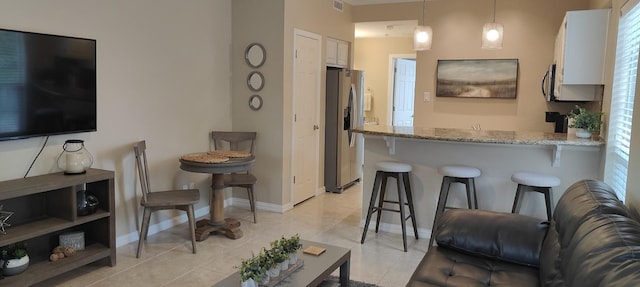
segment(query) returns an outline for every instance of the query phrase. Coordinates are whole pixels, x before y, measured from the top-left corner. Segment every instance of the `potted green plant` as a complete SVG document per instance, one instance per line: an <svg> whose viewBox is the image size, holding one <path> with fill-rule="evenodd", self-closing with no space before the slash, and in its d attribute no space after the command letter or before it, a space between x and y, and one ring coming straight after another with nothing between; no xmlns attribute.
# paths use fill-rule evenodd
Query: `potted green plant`
<svg viewBox="0 0 640 287"><path fill-rule="evenodd" d="M276 263L280 264L281 271L284 271L288 269L288 258L289 254L284 251L283 246L280 245L280 240L276 240L276 241L271 242L271 247L270 251L272 257Z"/></svg>
<svg viewBox="0 0 640 287"><path fill-rule="evenodd" d="M297 252L302 246L300 242L300 238L298 234L295 235L287 239L283 236L280 240L282 246L284 250L289 256L289 264L292 265L296 264L298 259Z"/></svg>
<svg viewBox="0 0 640 287"><path fill-rule="evenodd" d="M269 277L274 278L279 276L280 272L280 264L276 262L274 256L271 251L264 248L263 248L258 256L259 259L261 263L260 264L268 271L266 271Z"/></svg>
<svg viewBox="0 0 640 287"><path fill-rule="evenodd" d="M567 116L571 121L569 125L570 128L576 128L576 136L582 138L587 138L591 137L591 134L599 130L602 123L601 117L603 113L599 112L593 112L589 111L582 107L576 105L574 110L571 111Z"/></svg>
<svg viewBox="0 0 640 287"><path fill-rule="evenodd" d="M255 257L248 259L242 259L241 264L238 268L241 279L241 287L257 287L259 282L262 282L266 276L266 272L265 268L260 265L260 261Z"/></svg>
<svg viewBox="0 0 640 287"><path fill-rule="evenodd" d="M26 270L29 264L29 257L27 251L26 244L23 242L5 246L0 249L0 256L1 258L0 263L2 267L2 275L7 276L15 275L21 273Z"/></svg>

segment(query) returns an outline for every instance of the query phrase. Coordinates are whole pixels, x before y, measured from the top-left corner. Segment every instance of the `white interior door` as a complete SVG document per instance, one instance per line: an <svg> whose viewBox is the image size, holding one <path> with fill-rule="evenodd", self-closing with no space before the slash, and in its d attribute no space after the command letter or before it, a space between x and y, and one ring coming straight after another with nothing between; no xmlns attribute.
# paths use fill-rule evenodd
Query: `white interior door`
<svg viewBox="0 0 640 287"><path fill-rule="evenodd" d="M415 59L411 59L397 58L395 61L393 93L392 121L392 125L397 126L413 126L414 101L415 85L415 79L416 63Z"/></svg>
<svg viewBox="0 0 640 287"><path fill-rule="evenodd" d="M293 147L293 163L292 167L293 177L293 204L299 203L315 195L318 184L319 165L319 100L320 96L321 50L321 40L320 36L307 32L296 30L294 44L294 54L293 103L294 108Z"/></svg>

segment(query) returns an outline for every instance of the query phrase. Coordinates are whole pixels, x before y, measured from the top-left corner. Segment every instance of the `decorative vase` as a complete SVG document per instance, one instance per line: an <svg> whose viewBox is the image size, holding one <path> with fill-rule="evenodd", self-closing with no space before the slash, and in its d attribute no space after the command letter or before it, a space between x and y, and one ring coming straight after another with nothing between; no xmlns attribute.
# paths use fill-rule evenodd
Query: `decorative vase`
<svg viewBox="0 0 640 287"><path fill-rule="evenodd" d="M78 216L83 216L87 215L92 214L96 211L99 203L97 197L90 193L85 190L79 190L76 195L77 203L77 212Z"/></svg>
<svg viewBox="0 0 640 287"><path fill-rule="evenodd" d="M6 267L2 269L2 274L5 276L10 276L19 274L26 270L29 264L29 257L30 256L26 255L24 257L17 259L9 259ZM0 265L1 263L4 267L4 260L0 260Z"/></svg>
<svg viewBox="0 0 640 287"><path fill-rule="evenodd" d="M267 273L270 277L275 278L279 276L280 274L280 267L278 264L277 266L270 268L267 272Z"/></svg>
<svg viewBox="0 0 640 287"><path fill-rule="evenodd" d="M258 287L257 283L251 278L247 279L249 280L243 281L241 283L241 287Z"/></svg>
<svg viewBox="0 0 640 287"><path fill-rule="evenodd" d="M294 265L296 264L298 259L298 255L297 252L293 252L289 254L289 263L290 265Z"/></svg>
<svg viewBox="0 0 640 287"><path fill-rule="evenodd" d="M581 128L577 128L576 131L576 137L581 138L590 138L592 134L588 131L585 129Z"/></svg>

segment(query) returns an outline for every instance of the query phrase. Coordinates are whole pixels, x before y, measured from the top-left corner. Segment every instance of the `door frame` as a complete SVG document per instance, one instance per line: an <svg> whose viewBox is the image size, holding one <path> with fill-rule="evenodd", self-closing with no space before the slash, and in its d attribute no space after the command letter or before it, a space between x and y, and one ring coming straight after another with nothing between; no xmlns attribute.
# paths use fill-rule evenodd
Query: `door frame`
<svg viewBox="0 0 640 287"><path fill-rule="evenodd" d="M322 62L323 43L321 35L296 28L294 28L293 40L292 67L292 91L290 96L291 104L291 132L290 143L292 148L289 152L291 172L289 178L289 190L291 191L289 195L289 201L292 207L294 206L294 193L293 170L295 161L294 154L295 156L294 150L296 134L295 128L296 102L295 96L294 94L296 82L296 77L295 52L297 48L296 36L302 36L317 40L318 42L318 64L319 62L318 76L316 80L318 85L318 90L315 92L318 105L315 110L315 116L318 127L320 125L320 107L322 104L321 92L323 60ZM315 177L315 195L321 194L323 191L318 188L318 184L320 181L320 150L324 148L324 145L321 146L320 133L324 134L324 126L320 129L318 129L318 136L316 137L318 150L315 151L316 172Z"/></svg>
<svg viewBox="0 0 640 287"><path fill-rule="evenodd" d="M390 54L389 57L388 85L388 95L391 95L391 97L387 97L387 121L386 125L391 126L393 122L393 109L394 97L395 73L394 71L396 67L395 63L396 63L395 59L401 58L406 59L413 59L417 61L417 54ZM414 92L414 102L415 100L415 90Z"/></svg>

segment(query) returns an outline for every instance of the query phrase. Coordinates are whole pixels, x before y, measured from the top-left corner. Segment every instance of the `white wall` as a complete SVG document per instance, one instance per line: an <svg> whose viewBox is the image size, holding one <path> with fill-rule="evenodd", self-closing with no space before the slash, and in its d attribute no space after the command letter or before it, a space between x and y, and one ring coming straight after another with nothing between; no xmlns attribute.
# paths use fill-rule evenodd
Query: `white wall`
<svg viewBox="0 0 640 287"><path fill-rule="evenodd" d="M257 135L254 153L257 159L252 171L258 179L255 188L256 200L260 209L267 209L275 211L281 211L283 188L282 174L283 156L283 137L282 133L283 111L282 99L283 81L283 44L284 1L242 0L234 0L232 4L232 35L232 69L233 73L232 88L232 113L233 131L256 131ZM252 43L261 43L266 49L266 60L263 66L256 69L250 67L246 64L244 56L245 48ZM264 88L258 92L251 91L247 86L247 75L253 71L258 71L263 74L265 81ZM248 100L251 95L261 95L264 104L260 110L254 111L249 108ZM232 196L241 197L246 197L246 192L244 188L239 188Z"/></svg>
<svg viewBox="0 0 640 287"><path fill-rule="evenodd" d="M294 29L300 29L323 36L322 53L324 55L326 36L352 41L353 35L353 26L350 5L345 5L345 12L341 13L331 8L331 0L233 0L233 41L232 46L233 88L232 117L234 130L254 130L258 133L256 143L256 163L252 170L258 179L255 188L259 208L280 211L291 208L291 191L293 175L291 169L292 116L293 90L293 52ZM262 43L267 51L267 58L263 67L252 69L246 65L244 58L244 49L252 42ZM259 92L252 92L247 88L246 81L247 74L254 69L265 75L265 88ZM251 111L248 106L248 97L257 93L263 97L263 108L258 111ZM323 165L320 161L317 190L323 188ZM324 138L320 136L320 159L323 160ZM319 101L321 106L320 116L324 115L324 97ZM321 95L324 95L324 76L322 76ZM233 196L244 196L242 190Z"/></svg>
<svg viewBox="0 0 640 287"><path fill-rule="evenodd" d="M116 230L119 244L135 237L140 214L137 207L139 190L134 175L133 142L146 138L149 151L152 188L167 189L193 183L201 190L201 201L196 208L208 213L209 176L180 172L178 160L181 154L208 150L208 132L213 129L228 129L231 125L231 103L230 90L231 0L172 1L168 0L113 0L109 1L81 0L40 1L34 0L0 0L0 28L92 38L97 40L97 64L98 132L52 136L29 176L57 171L54 161L66 139L75 138L84 139L87 148L95 158L93 167L116 171ZM20 140L0 142L0 181L22 177L42 144L45 138L32 138ZM152 224L165 219L170 212L152 219Z"/></svg>
<svg viewBox="0 0 640 287"><path fill-rule="evenodd" d="M496 5L496 21L504 26L504 38L503 49L495 50L481 50L481 36L483 24L491 20L493 8L491 1L459 0L427 1L425 21L433 30L433 46L431 50L417 52L414 126L431 127L470 128L475 124L480 124L484 130L554 131L554 124L545 122L545 111L553 111L565 114L574 107L575 103L550 103L545 101L540 91L540 81L552 60L555 37L566 11L585 9L589 6L586 0L570 0L566 1L544 0L535 1L525 0L498 1ZM457 59L518 59L519 65L517 95L516 99L496 99L436 97L436 76L438 60L455 60ZM354 20L360 22L391 20L413 20L422 18L420 2L397 4L355 6ZM388 63L388 54L382 58L372 59L361 56L356 57L356 66L372 66L371 62ZM366 44L370 46L382 47L387 44L385 39L356 40L357 45ZM396 46L387 53L402 53L406 45L405 41L396 41ZM386 97L387 91L375 90L375 103L385 102L379 96ZM432 96L429 102L423 100L423 92L429 92ZM374 78L373 81L387 81L387 79ZM356 47L359 50L367 48ZM369 74L376 75L365 70Z"/></svg>

